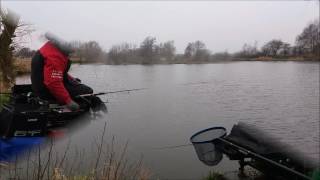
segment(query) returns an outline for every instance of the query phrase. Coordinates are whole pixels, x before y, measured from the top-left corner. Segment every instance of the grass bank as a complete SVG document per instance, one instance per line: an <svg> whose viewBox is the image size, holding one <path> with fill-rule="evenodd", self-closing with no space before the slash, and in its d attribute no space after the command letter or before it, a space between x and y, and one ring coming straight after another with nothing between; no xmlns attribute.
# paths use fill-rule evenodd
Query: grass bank
<svg viewBox="0 0 320 180"><path fill-rule="evenodd" d="M320 57L314 56L302 57L304 56L288 57L273 57L263 56L259 56L261 57L253 58L252 59L252 60L259 61L319 61L320 59Z"/></svg>
<svg viewBox="0 0 320 180"><path fill-rule="evenodd" d="M236 58L231 58L231 61L302 61L300 62L307 61L320 61L320 56L308 55L310 56L273 56L275 57L270 56L266 56L250 57L244 58L246 57Z"/></svg>

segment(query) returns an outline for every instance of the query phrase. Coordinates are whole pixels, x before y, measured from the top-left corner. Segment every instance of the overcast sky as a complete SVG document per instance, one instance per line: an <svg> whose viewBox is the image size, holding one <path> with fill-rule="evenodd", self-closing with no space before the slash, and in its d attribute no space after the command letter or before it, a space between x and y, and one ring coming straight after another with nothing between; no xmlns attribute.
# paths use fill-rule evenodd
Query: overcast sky
<svg viewBox="0 0 320 180"><path fill-rule="evenodd" d="M94 40L100 43L103 49L107 50L113 45L125 42L133 43L139 45L142 40L148 36L153 36L157 38L157 42L162 42L174 39L178 52L182 52L188 43L197 40L203 41L212 52L225 51L233 52L241 49L244 43L248 43L253 44L256 39L259 47L269 40L276 38L293 44L297 36L307 24L319 17L319 2L315 1L203 1L175 1L171 2L165 1L122 1L118 2L114 1L38 1L16 1L2 0L2 7L11 9L20 15L24 22L31 23L36 30L31 37L27 46L36 49L40 47L43 42L39 36L44 32L49 31L67 40L78 40L85 41Z"/></svg>

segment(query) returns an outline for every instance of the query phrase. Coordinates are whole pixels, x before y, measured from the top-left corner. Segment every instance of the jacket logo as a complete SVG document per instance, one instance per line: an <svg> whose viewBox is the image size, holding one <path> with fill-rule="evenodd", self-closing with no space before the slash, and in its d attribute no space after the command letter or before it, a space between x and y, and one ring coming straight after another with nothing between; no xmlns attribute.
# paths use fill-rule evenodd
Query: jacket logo
<svg viewBox="0 0 320 180"><path fill-rule="evenodd" d="M15 137L19 137L32 136L41 135L41 130L35 130L31 131L15 131L14 135Z"/></svg>
<svg viewBox="0 0 320 180"><path fill-rule="evenodd" d="M62 79L63 77L63 73L64 72L60 71L53 70L51 74L51 78L55 78Z"/></svg>

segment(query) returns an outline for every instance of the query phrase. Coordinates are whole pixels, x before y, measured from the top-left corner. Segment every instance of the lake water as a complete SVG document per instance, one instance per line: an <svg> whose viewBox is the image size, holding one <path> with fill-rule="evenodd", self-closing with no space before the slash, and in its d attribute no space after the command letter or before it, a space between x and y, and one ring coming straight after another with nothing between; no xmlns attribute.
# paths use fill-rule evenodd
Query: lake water
<svg viewBox="0 0 320 180"><path fill-rule="evenodd" d="M80 146L89 147L92 143L91 137L99 136L104 123L107 122L107 137L115 136L117 144L124 144L128 139L129 143L128 156L138 159L140 154L143 154L145 166L149 167L153 175L162 179L198 179L213 169L224 172L236 170L239 165L235 162L231 162L226 158L216 167L207 167L199 161L192 146L170 149L156 149L162 147L188 144L190 136L200 130L214 126L225 126L229 132L233 125L240 121L255 125L302 152L309 158L319 162L319 62L234 62L228 63L190 65L152 65L148 66L136 65L111 66L107 65L72 65L71 74L79 78L98 92L137 88L147 88L146 90L127 93L110 94L102 98L108 101L109 112L100 120L93 122L72 135L72 141ZM29 82L28 77L22 77L18 79L18 83L24 83Z"/></svg>

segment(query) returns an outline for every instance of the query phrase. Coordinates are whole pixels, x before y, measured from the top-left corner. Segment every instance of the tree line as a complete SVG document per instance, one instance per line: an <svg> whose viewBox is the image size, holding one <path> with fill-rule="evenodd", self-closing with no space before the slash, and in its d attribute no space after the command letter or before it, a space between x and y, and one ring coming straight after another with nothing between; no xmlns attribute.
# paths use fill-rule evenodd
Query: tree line
<svg viewBox="0 0 320 180"><path fill-rule="evenodd" d="M303 30L297 37L294 45L290 45L289 43L281 41L280 39L274 39L270 41L265 44L259 50L257 47L257 42L254 43L254 45L245 44L240 52L234 54L237 57L257 57L261 56L274 57L281 57L279 58L288 57L302 57L319 58L320 52L320 29L319 18L313 22L307 25Z"/></svg>
<svg viewBox="0 0 320 180"><path fill-rule="evenodd" d="M112 46L108 51L103 50L99 43L95 41L84 42L76 41L71 42L70 45L76 50L72 58L78 61L87 63L96 62L102 62L108 64L150 64L161 63L165 64L170 63L200 63L229 60L248 60L263 57L288 59L292 57L297 57L315 59L319 59L320 43L320 35L319 20L315 20L315 21L307 25L297 37L295 43L292 45L279 39L273 39L266 43L259 49L257 41L252 44L244 44L242 48L239 52L232 53L226 52L228 51L213 53L206 47L205 43L199 40L188 43L184 50L184 53L180 54L176 53L176 48L173 40L169 41L158 43L155 37L147 37L138 45L128 43L124 43ZM31 57L35 51L27 48L23 48L16 52L16 56L27 57Z"/></svg>

